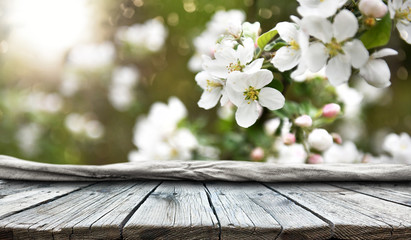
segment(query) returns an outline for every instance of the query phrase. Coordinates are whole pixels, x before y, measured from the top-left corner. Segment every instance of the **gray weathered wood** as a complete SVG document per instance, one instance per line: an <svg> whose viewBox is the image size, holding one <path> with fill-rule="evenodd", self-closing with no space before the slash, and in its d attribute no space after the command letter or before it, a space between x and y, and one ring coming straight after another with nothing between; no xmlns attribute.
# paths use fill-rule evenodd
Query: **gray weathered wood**
<svg viewBox="0 0 411 240"><path fill-rule="evenodd" d="M401 204L403 204L411 207L411 185L407 183L332 183L332 185L358 192L372 196Z"/></svg>
<svg viewBox="0 0 411 240"><path fill-rule="evenodd" d="M224 239L274 239L278 237L280 239L328 239L331 235L331 230L329 225L308 211L302 208L286 198L262 185L254 183L233 183L221 182L219 183L207 183L206 186L210 193L211 200L221 225L221 237Z"/></svg>
<svg viewBox="0 0 411 240"><path fill-rule="evenodd" d="M219 239L219 234L218 223L212 209L209 204L205 188L202 183L190 182L164 182L154 191L128 221L123 230L123 237L126 239Z"/></svg>
<svg viewBox="0 0 411 240"><path fill-rule="evenodd" d="M307 209L313 212L326 221L333 225L333 236L337 238L346 239L389 239L391 236L392 227L384 222L352 209L348 204L341 204L341 201L337 201L333 198L329 198L318 195L316 189L322 185L314 183L309 186L313 186L309 190L300 188L301 184L268 184L269 187L282 194ZM335 190L338 195L341 189L335 189Z"/></svg>
<svg viewBox="0 0 411 240"><path fill-rule="evenodd" d="M137 182L102 182L94 185L42 205L29 209L25 211L0 220L0 227L7 231L13 231L13 237L24 239L32 238L47 239L52 238L56 239L81 238L96 239L95 236L101 239L103 235L114 239L121 237L121 224L132 211L158 184L158 182L151 182L147 183ZM94 235L96 229L101 230L98 235ZM109 225L104 225L104 222L109 222Z"/></svg>
<svg viewBox="0 0 411 240"><path fill-rule="evenodd" d="M11 181L0 183L0 207L0 218L3 218L12 214L18 212L22 210L53 199L79 189L86 186L93 184L92 182L84 183L71 183L73 182L67 183L56 183L52 184L45 182L31 182Z"/></svg>

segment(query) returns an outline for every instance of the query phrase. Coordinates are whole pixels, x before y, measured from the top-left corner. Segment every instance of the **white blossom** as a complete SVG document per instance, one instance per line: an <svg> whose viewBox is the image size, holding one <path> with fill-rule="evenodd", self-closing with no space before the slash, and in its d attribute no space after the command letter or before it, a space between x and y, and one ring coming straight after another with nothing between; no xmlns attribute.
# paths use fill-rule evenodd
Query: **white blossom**
<svg viewBox="0 0 411 240"><path fill-rule="evenodd" d="M36 123L31 123L20 126L15 136L17 141L18 146L23 153L28 156L33 156L37 154L39 150L38 145L38 143L43 132L44 132L44 128L40 125Z"/></svg>
<svg viewBox="0 0 411 240"><path fill-rule="evenodd" d="M133 142L138 149L129 153L129 161L150 160L169 160L173 159L184 160L192 159L192 153L199 145L195 136L186 128L182 128L178 127L178 123L184 118L186 117L187 111L184 105L179 99L172 97L167 104L157 102L153 104L147 117L141 118L138 120L134 129L134 133Z"/></svg>
<svg viewBox="0 0 411 240"><path fill-rule="evenodd" d="M405 40L408 44L411 44L411 23L410 25L411 19L411 0L388 0L388 8L390 13L390 17L396 21L396 26L398 31L399 31L401 38Z"/></svg>
<svg viewBox="0 0 411 240"><path fill-rule="evenodd" d="M124 111L128 109L134 99L133 88L137 83L139 78L139 74L138 70L134 67L130 66L122 66L116 67L113 71L112 76L112 80L111 85L109 89L109 95L108 95L110 103L119 111Z"/></svg>
<svg viewBox="0 0 411 240"><path fill-rule="evenodd" d="M110 66L113 62L115 57L115 49L114 45L110 42L105 42L98 44L85 44L79 45L73 48L70 52L68 56L68 65L71 67L80 69L85 70L98 70L98 69Z"/></svg>
<svg viewBox="0 0 411 240"><path fill-rule="evenodd" d="M300 5L297 9L298 13L303 17L308 16L315 16L324 18L328 18L336 13L337 9L343 6L347 0L296 0L298 1Z"/></svg>
<svg viewBox="0 0 411 240"><path fill-rule="evenodd" d="M228 76L227 85L227 93L231 102L238 107L235 117L238 124L243 127L248 127L255 123L259 115L259 109L261 106L266 107L271 110L275 110L283 107L285 100L283 95L276 89L264 87L272 81L273 76L271 72L267 70L260 70L252 73L234 72Z"/></svg>
<svg viewBox="0 0 411 240"><path fill-rule="evenodd" d="M343 145L335 144L332 145L328 150L324 152L323 157L324 155L324 163L357 163L361 161L362 155L358 150L356 146L353 142L349 141L345 141Z"/></svg>
<svg viewBox="0 0 411 240"><path fill-rule="evenodd" d="M380 88L384 88L390 86L391 82L390 81L390 70L386 62L379 58L392 55L396 55L397 51L387 48L385 48L380 50L373 53L368 60L360 69L359 73L364 79L367 83L375 87Z"/></svg>
<svg viewBox="0 0 411 240"><path fill-rule="evenodd" d="M369 57L368 51L360 40L356 39L351 40L357 32L358 28L358 21L354 14L347 10L342 10L335 16L333 24L326 19L318 17L306 17L302 19L302 25L303 29L322 42L313 42L308 48L305 60L310 71L316 72L326 65L326 75L332 85L336 86L348 81L351 74L351 66L355 68L360 68L365 64Z"/></svg>
<svg viewBox="0 0 411 240"><path fill-rule="evenodd" d="M158 52L163 46L168 35L168 31L162 22L156 19L151 19L142 24L135 24L131 26L124 26L119 28L116 33L116 39L121 43L126 43L130 44L135 47L142 50L146 50L150 52Z"/></svg>
<svg viewBox="0 0 411 240"><path fill-rule="evenodd" d="M379 18L384 17L388 10L387 6L386 6L382 0L360 0L358 6L361 13L368 17L377 18Z"/></svg>
<svg viewBox="0 0 411 240"><path fill-rule="evenodd" d="M207 25L206 29L200 35L194 39L193 43L195 48L195 53L190 59L188 65L189 69L194 72L201 71L202 69L202 54L211 57L215 56L214 55L216 42L223 34L228 34L228 29L230 24L237 22L243 22L245 19L245 15L243 11L237 10L222 11L220 10L215 13L210 21ZM247 28L251 26L246 26Z"/></svg>
<svg viewBox="0 0 411 240"><path fill-rule="evenodd" d="M233 49L233 46L228 46L224 44L219 44L215 53L215 59L211 59L210 57L203 55L203 66L204 70L214 77L219 78L226 79L230 73L238 71L247 72L254 72L259 70L262 66L264 58L257 59L253 61L254 54L255 48L254 42L251 38L247 38L243 40L243 44L238 45L237 49Z"/></svg>
<svg viewBox="0 0 411 240"><path fill-rule="evenodd" d="M387 135L384 141L383 146L383 150L384 150L391 154L393 158L393 162L397 163L410 164L411 162L411 137L406 133L402 133L399 135L392 133L388 135Z"/></svg>
<svg viewBox="0 0 411 240"><path fill-rule="evenodd" d="M206 109L210 109L216 105L221 97L224 93L225 89L225 80L217 78L213 76L206 71L202 71L196 75L195 79L198 85L204 90L200 99L198 103L199 107ZM225 105L228 100L225 96L221 100L221 105Z"/></svg>
<svg viewBox="0 0 411 240"><path fill-rule="evenodd" d="M324 129L316 128L318 129L315 129L309 134L308 139L309 146L315 149L320 151L324 151L328 149L333 143L333 139L331 135Z"/></svg>
<svg viewBox="0 0 411 240"><path fill-rule="evenodd" d="M303 53L308 47L308 36L302 31L300 29L298 25L294 23L285 22L281 22L276 25L275 29L283 40L288 44L280 48L276 53L274 57L271 62L277 69L283 72L291 69L299 64Z"/></svg>
<svg viewBox="0 0 411 240"><path fill-rule="evenodd" d="M278 153L278 157L275 157L271 156L267 157L267 162L270 162L280 164L304 164L307 158L307 154L302 144L300 144L284 145L281 141L277 141L274 145L274 147L277 151Z"/></svg>

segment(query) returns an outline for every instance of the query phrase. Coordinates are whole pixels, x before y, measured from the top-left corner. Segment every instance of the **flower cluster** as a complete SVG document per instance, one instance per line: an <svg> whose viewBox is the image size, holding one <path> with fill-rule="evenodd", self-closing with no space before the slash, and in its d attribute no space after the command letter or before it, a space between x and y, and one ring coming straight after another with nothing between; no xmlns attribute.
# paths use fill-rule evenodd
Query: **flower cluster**
<svg viewBox="0 0 411 240"><path fill-rule="evenodd" d="M196 45L197 59L199 53L203 53L201 60L201 70L195 77L196 82L203 90L198 106L205 109L213 108L220 102L222 109L230 109L235 106L235 120L240 127L247 128L255 124L258 118L274 117L265 124L266 134L272 138L273 145L264 147L257 146L250 151L250 158L255 161L290 162L320 163L343 162L364 162L366 158L350 140L343 143L340 134L326 130L327 126L343 116L350 120L349 124L358 119L359 107L364 97L376 91L367 89L362 93L354 89L351 85L362 85L353 79L362 79L370 86L377 88L389 87L391 74L387 62L381 58L397 54L396 50L384 47L390 39L392 22L394 22L402 38L409 44L411 37L411 0L389 0L387 6L382 0L364 0L350 2L346 0L298 0L300 17L291 16L292 22L279 22L270 30L260 35L260 24L238 21L226 21L225 31L219 31L219 37L207 38L203 35L196 38L196 42L207 41L207 46ZM303 81L300 88L311 89L312 96L306 95L300 102L286 101L285 97L290 88ZM396 159L401 159L399 151L384 147ZM391 142L400 141L391 136ZM215 44L211 47L210 40L214 40ZM402 143L406 137L401 136Z"/></svg>

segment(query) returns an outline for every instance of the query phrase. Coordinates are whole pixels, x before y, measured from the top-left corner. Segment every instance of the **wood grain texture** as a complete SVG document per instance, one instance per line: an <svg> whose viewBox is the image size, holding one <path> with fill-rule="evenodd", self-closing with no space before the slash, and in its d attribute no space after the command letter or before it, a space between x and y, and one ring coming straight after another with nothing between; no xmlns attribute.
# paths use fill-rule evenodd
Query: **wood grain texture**
<svg viewBox="0 0 411 240"><path fill-rule="evenodd" d="M392 227L388 224L364 213L364 211L358 211L345 202L332 197L332 194L327 195L327 191L324 192L320 190L323 185L318 183L304 184L276 184L266 184L271 188L297 203L307 209L313 212L320 217L333 226L333 237L340 239L390 239L391 237ZM332 190L337 194L341 194L342 190L336 188ZM300 186L306 186L310 188L304 188ZM324 194L322 196L319 192Z"/></svg>
<svg viewBox="0 0 411 240"><path fill-rule="evenodd" d="M121 223L139 202L156 187L157 182L144 183L140 182L102 182L94 185L42 205L29 209L25 211L0 220L0 228L6 231L13 231L13 237L19 239L28 239L32 238L45 239L67 239L71 238L92 239L103 239L107 236L112 239L117 239L121 237ZM95 235L95 229L100 229L99 234ZM104 222L110 222L110 225L104 225Z"/></svg>
<svg viewBox="0 0 411 240"><path fill-rule="evenodd" d="M33 182L11 181L5 182L0 182L0 207L0 219L22 210L53 199L79 189L86 186L93 184L92 182L84 183L78 183L66 182L56 183L52 184L48 182Z"/></svg>
<svg viewBox="0 0 411 240"><path fill-rule="evenodd" d="M360 182L356 183L331 183L331 185L358 192L382 199L409 206L411 207L411 184L409 183L363 183Z"/></svg>
<svg viewBox="0 0 411 240"><path fill-rule="evenodd" d="M219 239L218 221L209 204L205 188L202 183L192 182L164 182L153 192L133 215L126 224L123 230L123 235L124 239Z"/></svg>
<svg viewBox="0 0 411 240"><path fill-rule="evenodd" d="M298 206L291 201L277 193L258 183L231 183L221 182L219 183L207 183L206 186L208 188L211 200L221 225L221 235L222 239L293 239L328 239L331 235L331 230L329 225L308 211Z"/></svg>

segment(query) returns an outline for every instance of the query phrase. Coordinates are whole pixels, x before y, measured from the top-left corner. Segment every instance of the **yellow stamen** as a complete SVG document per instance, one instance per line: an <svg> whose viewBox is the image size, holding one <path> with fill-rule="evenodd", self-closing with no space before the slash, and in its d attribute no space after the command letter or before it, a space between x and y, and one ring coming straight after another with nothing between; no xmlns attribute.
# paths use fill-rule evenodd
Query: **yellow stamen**
<svg viewBox="0 0 411 240"><path fill-rule="evenodd" d="M291 48L291 49L295 50L299 50L300 48L299 44L294 40L292 40L289 44Z"/></svg>
<svg viewBox="0 0 411 240"><path fill-rule="evenodd" d="M234 71L241 71L246 67L243 65L241 65L240 60L237 60L237 63L230 63L227 67L229 73L233 72Z"/></svg>
<svg viewBox="0 0 411 240"><path fill-rule="evenodd" d="M411 21L411 7L407 7L407 9L401 10L397 10L395 14L395 18L398 19L404 19L408 21Z"/></svg>
<svg viewBox="0 0 411 240"><path fill-rule="evenodd" d="M260 89L255 89L255 88L251 86L250 85L248 89L247 87L243 93L244 97L245 95L245 100L248 100L248 104L249 104L253 101L258 100L258 96L260 91Z"/></svg>
<svg viewBox="0 0 411 240"><path fill-rule="evenodd" d="M207 88L206 90L210 92L215 88L224 86L221 83L212 81L210 80L206 80L207 82Z"/></svg>
<svg viewBox="0 0 411 240"><path fill-rule="evenodd" d="M333 57L341 53L343 53L342 47L341 43L337 42L337 41L334 37L331 42L325 45L327 49L330 56Z"/></svg>

